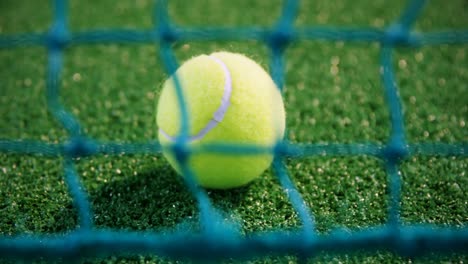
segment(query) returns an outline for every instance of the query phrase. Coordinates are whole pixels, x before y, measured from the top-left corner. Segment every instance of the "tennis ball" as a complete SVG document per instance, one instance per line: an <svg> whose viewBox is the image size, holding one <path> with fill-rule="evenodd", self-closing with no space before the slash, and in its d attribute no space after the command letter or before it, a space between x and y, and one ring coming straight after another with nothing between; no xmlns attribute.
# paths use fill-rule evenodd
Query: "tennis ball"
<svg viewBox="0 0 468 264"><path fill-rule="evenodd" d="M188 114L189 134L189 146L195 146L208 143L251 144L259 146L271 147L279 140L283 138L285 126L285 112L281 94L267 72L255 62L244 55L226 52L218 52L210 55L201 55L190 59L181 65L175 73L181 86ZM190 168L194 173L195 179L199 185L206 188L225 189L243 186L259 176L270 166L273 156L267 153L243 155L228 153L217 153L197 152L191 154L187 162ZM163 154L175 170L180 174L180 167L170 146L179 134L181 125L181 115L174 80L172 76L164 83L157 106L157 124L159 128L158 137L163 149Z"/></svg>

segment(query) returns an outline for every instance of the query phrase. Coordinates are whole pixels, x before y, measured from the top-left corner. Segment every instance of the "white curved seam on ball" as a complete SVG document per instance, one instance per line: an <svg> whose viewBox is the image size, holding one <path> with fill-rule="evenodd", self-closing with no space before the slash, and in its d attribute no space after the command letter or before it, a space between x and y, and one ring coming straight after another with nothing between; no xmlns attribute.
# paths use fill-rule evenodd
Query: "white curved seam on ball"
<svg viewBox="0 0 468 264"><path fill-rule="evenodd" d="M225 78L223 95L221 99L221 104L216 111L206 126L195 135L188 138L190 142L191 141L200 140L220 122L222 121L228 108L230 104L230 99L232 92L232 79L229 70L223 61L212 55L208 57L220 65L223 71ZM159 131L165 138L171 141L175 141L175 138L166 133L161 127Z"/></svg>

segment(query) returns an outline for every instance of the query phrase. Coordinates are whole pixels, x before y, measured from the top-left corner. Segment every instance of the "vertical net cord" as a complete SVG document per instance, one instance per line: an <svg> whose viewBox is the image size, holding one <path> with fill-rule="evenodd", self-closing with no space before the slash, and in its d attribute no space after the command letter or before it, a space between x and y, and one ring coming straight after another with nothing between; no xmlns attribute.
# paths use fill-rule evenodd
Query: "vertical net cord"
<svg viewBox="0 0 468 264"><path fill-rule="evenodd" d="M200 224L202 231L207 233L214 232L217 225L213 224L221 222L221 219L217 216L206 192L197 185L193 171L190 168L188 163L191 155L188 145L189 133L189 117L180 81L178 77L175 73L178 67L176 60L170 45L176 38L171 28L171 22L167 14L167 0L159 0L155 8L154 17L156 31L160 36L160 42L161 50L160 54L167 72L172 75L176 92L178 105L179 105L181 114L180 118L181 122L180 132L175 141L172 148L178 163L180 165L184 181L192 195L196 199L200 213Z"/></svg>
<svg viewBox="0 0 468 264"><path fill-rule="evenodd" d="M47 103L49 110L53 115L72 137L76 137L81 135L81 129L78 120L68 112L65 109L61 104L59 99L60 81L60 75L63 65L62 57L63 51L69 40L69 36L66 19L67 15L67 5L65 0L56 0L53 2L54 6L54 21L51 30L49 31L47 47L48 47L49 57L47 83Z"/></svg>
<svg viewBox="0 0 468 264"><path fill-rule="evenodd" d="M283 96L285 81L285 69L283 56L286 48L292 40L293 25L295 17L297 16L299 2L296 0L288 0L284 2L282 13L268 41L271 53L270 72L273 80ZM303 248L306 249L313 240L315 236L315 222L314 217L311 213L306 203L290 178L284 163L281 151L281 142L284 138L278 138L277 146L274 150L274 158L273 165L274 171L280 183L285 194L297 213L302 223ZM306 252L298 254L299 262L307 262ZM285 131L286 136L289 132Z"/></svg>
<svg viewBox="0 0 468 264"><path fill-rule="evenodd" d="M60 74L63 67L62 54L68 40L67 17L67 3L63 0L54 0L54 22L49 34L48 50L49 54L48 72L47 79L47 104L51 113L60 122L73 139L82 137L81 129L78 120L63 108L59 100L60 80ZM81 230L91 229L92 225L92 213L87 195L74 166L73 161L70 156L77 153L70 152L65 154L64 169L65 179L74 204L78 210L79 226Z"/></svg>
<svg viewBox="0 0 468 264"><path fill-rule="evenodd" d="M72 159L66 158L64 162L65 180L67 184L69 192L73 198L74 204L78 211L79 220L79 224L80 230L88 230L92 228L93 224L92 218L92 214L85 190L81 183Z"/></svg>
<svg viewBox="0 0 468 264"><path fill-rule="evenodd" d="M399 235L401 204L401 190L402 186L401 179L402 176L399 170L399 162L408 155L408 149L405 137L404 119L401 102L395 77L392 64L393 41L401 41L406 42L405 38L409 38L409 32L411 27L422 10L425 4L425 0L412 0L409 3L398 23L390 27L387 32L388 36L382 44L381 51L381 71L385 94L389 110L391 122L391 133L389 142L387 146L387 150L384 154L385 168L389 182L388 186L389 190L388 215L389 231L395 235Z"/></svg>
<svg viewBox="0 0 468 264"><path fill-rule="evenodd" d="M285 50L291 41L293 41L293 32L294 30L293 25L295 17L297 16L299 3L298 0L285 0L282 14L272 32L266 40L270 48L271 53L270 72L274 82L279 90L283 93L284 85L284 75L285 77L283 55Z"/></svg>
<svg viewBox="0 0 468 264"><path fill-rule="evenodd" d="M403 27L409 30L415 22L418 17L426 4L427 4L428 0L410 0L408 6L405 8L403 13L399 20L399 22L402 26Z"/></svg>
<svg viewBox="0 0 468 264"><path fill-rule="evenodd" d="M284 162L280 159L276 157L273 163L274 171L278 178L282 187L284 192L291 203L293 207L298 214L303 226L302 228L303 236L304 248L308 248L308 243L312 242L315 235L315 222L314 217L311 213L306 203L290 178L288 174Z"/></svg>
<svg viewBox="0 0 468 264"><path fill-rule="evenodd" d="M388 186L389 190L389 207L388 212L390 228L398 228L399 224L400 201L401 189L401 181L400 174L398 170L398 165L401 153L405 149L404 136L404 129L402 119L401 107L399 103L398 93L392 71L391 60L391 48L383 46L382 55L383 79L391 115L391 136L389 144L387 147L388 151L385 155L385 168L389 182Z"/></svg>
<svg viewBox="0 0 468 264"><path fill-rule="evenodd" d="M190 125L188 113L179 78L175 73L178 67L175 57L169 45L176 41L176 36L171 27L171 22L169 19L167 12L167 0L159 0L155 6L154 17L154 24L155 32L158 37L159 43L161 46L161 50L160 54L166 70L170 75L174 75L174 84L176 92L178 106L180 107L180 115L181 125L177 142L181 143L188 138Z"/></svg>

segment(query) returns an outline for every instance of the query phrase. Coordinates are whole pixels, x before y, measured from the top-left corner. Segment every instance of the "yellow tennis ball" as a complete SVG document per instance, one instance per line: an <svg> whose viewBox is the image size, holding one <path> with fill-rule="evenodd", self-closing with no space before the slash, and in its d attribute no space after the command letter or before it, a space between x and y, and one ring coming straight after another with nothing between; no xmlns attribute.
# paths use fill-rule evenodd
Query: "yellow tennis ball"
<svg viewBox="0 0 468 264"><path fill-rule="evenodd" d="M260 146L271 147L283 138L285 126L285 114L282 96L269 75L260 65L243 55L226 52L219 52L208 55L200 55L185 62L175 73L181 85L188 114L189 134L189 145L194 146L207 143L250 144ZM262 174L270 165L274 156L270 154L240 155L225 153L211 153L202 152L191 154L188 163L190 168L194 173L198 184L204 188L225 189L239 187L248 183ZM180 167L172 151L168 146L175 142L175 138L179 135L181 125L180 110L174 81L172 76L164 83L157 107L158 138L163 148L163 154L175 170L180 173Z"/></svg>

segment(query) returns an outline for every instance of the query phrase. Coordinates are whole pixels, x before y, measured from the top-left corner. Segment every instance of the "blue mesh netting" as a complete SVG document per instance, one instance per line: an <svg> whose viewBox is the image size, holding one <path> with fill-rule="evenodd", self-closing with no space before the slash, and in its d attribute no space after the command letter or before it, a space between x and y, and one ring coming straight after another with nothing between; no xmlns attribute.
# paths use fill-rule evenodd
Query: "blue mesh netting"
<svg viewBox="0 0 468 264"><path fill-rule="evenodd" d="M0 236L0 256L16 259L43 257L42 259L67 258L76 260L85 257L136 254L148 254L174 258L205 259L246 258L263 256L291 254L300 256L305 259L321 251L333 252L365 250L369 251L388 250L404 256L417 256L431 252L468 252L468 228L462 228L422 225L402 225L400 220L401 178L399 167L401 159L414 155L467 156L468 146L464 141L457 144L427 143L407 144L405 137L403 116L392 64L392 54L396 46L413 46L468 43L468 30L427 33L414 33L411 28L426 1L422 0L411 1L399 19L385 30L352 28L310 27L297 28L292 25L298 9L298 0L286 0L282 15L274 27L266 29L258 28L185 28L174 26L167 14L166 1L159 1L155 9L155 29L147 31L127 30L88 31L79 33L69 32L67 25L67 4L65 0L54 0L54 22L49 32L38 34L0 35L0 48L11 48L28 45L40 45L48 47L47 101L50 112L66 128L70 136L69 141L56 144L24 140L0 140L0 151L5 153L34 154L64 158L64 175L68 188L79 214L79 227L72 232L60 235ZM284 86L284 68L283 53L289 43L299 40L320 40L376 42L381 44L381 71L384 91L391 118L391 135L387 144L295 144L283 141L267 149L254 146L242 146L215 144L199 149L190 149L184 144L187 129L186 110L182 103L183 132L174 145L174 149L182 166L188 188L197 200L200 216L201 233L192 233L188 230L175 230L171 233L133 232L93 228L93 216L86 192L80 182L73 158L101 154L113 155L142 153L157 154L162 150L157 142L141 144L105 143L88 138L83 132L78 121L59 101L60 79L63 51L66 46L97 43L159 43L162 58L168 72L174 72L178 66L169 44L182 40L216 40L220 39L243 40L253 39L264 42L272 49L271 74L279 88ZM338 229L326 235L318 234L315 229L314 218L289 176L283 161L285 157L324 155L367 155L376 157L384 161L389 184L388 222L384 226L371 227L351 233ZM240 235L235 224L226 222L213 207L205 191L194 184L192 173L185 163L187 156L196 151L204 151L236 153L252 153L269 152L275 155L273 165L275 173L302 223L301 230L289 231L278 229L274 232ZM184 101L178 85L179 103Z"/></svg>

